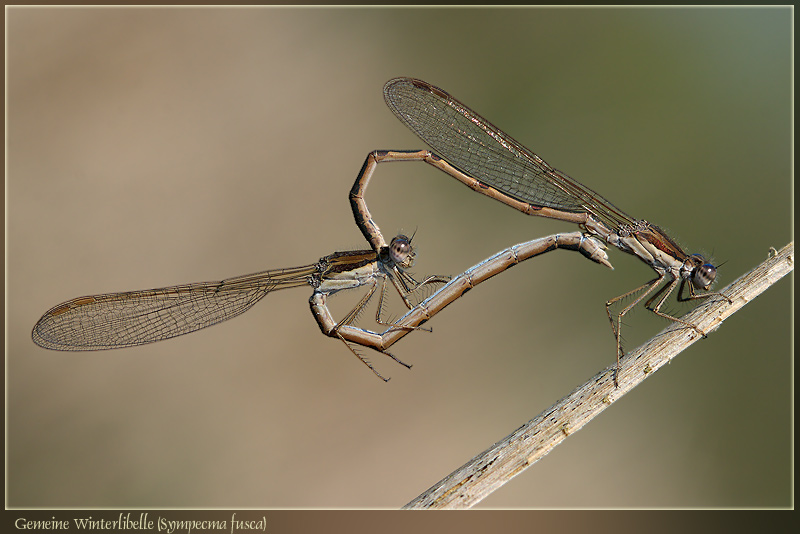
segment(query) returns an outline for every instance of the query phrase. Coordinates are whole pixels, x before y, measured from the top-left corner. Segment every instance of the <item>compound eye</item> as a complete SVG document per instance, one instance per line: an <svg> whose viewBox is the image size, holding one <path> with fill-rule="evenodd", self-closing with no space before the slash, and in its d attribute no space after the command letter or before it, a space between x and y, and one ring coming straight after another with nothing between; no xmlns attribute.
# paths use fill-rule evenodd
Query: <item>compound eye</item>
<svg viewBox="0 0 800 534"><path fill-rule="evenodd" d="M698 267L697 267L692 277L692 283L696 289L708 290L711 285L714 281L716 276L716 268L710 264L704 264Z"/></svg>
<svg viewBox="0 0 800 534"><path fill-rule="evenodd" d="M394 263L402 265L406 262L411 254L413 249L408 238L403 235L399 235L392 239L389 249L391 259Z"/></svg>

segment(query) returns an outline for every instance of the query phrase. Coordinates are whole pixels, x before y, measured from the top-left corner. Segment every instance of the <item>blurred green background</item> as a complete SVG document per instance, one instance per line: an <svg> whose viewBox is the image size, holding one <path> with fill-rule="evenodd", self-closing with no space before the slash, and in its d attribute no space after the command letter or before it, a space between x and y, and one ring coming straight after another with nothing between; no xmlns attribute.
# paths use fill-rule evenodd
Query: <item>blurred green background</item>
<svg viewBox="0 0 800 534"><path fill-rule="evenodd" d="M614 344L603 302L648 280L653 272L632 257L610 250L613 272L562 251L532 260L481 286L431 321L434 333L413 333L393 348L396 355L414 366L410 371L374 354L373 361L392 381L382 384L339 343L321 335L308 310L309 289L278 292L235 321L168 342L128 350L77 354L50 352L32 345L29 330L46 309L75 296L219 279L265 269L305 264L334 251L365 247L348 206L347 193L369 150L423 148L383 105L381 87L392 76L415 76L442 87L544 158L632 214L666 228L688 251L711 254L720 267L718 288L728 284L792 239L791 12L788 8L684 9L14 9L7 11L7 505L21 507L399 507L614 361ZM782 507L792 505L792 298L787 277L538 463L484 501L481 507ZM473 192L424 164L382 165L368 193L367 202L386 236L417 230L417 274L456 274L504 247L574 226L528 217ZM640 309L628 316L627 345L632 349L667 325ZM342 296L333 308L343 314L351 300Z"/></svg>

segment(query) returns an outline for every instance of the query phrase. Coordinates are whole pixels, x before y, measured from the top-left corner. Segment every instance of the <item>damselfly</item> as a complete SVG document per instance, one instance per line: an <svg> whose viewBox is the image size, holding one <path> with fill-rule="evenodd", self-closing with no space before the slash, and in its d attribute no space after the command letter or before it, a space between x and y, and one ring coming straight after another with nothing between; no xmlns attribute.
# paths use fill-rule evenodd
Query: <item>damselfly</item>
<svg viewBox="0 0 800 534"><path fill-rule="evenodd" d="M638 287L606 302L606 312L611 323L617 346L617 369L623 353L621 338L621 320L628 312L665 282L645 303L645 307L657 315L685 325L705 337L698 327L661 311L661 306L679 284L678 301L687 301L719 294L707 292L716 278L716 268L698 254L687 254L660 228L646 221L630 217L597 193L549 165L542 159L443 90L421 80L410 78L398 78L388 81L384 88L385 101L394 114L434 151L375 151L369 155L351 192L351 204L357 223L375 251L384 245L384 240L364 201L364 192L378 163L393 161L423 161L447 173L472 189L528 214L576 223L589 235L637 257L656 271L657 277ZM614 315L610 308L621 300L636 295L633 301ZM683 295L688 285L689 296Z"/></svg>
<svg viewBox="0 0 800 534"><path fill-rule="evenodd" d="M411 331L416 329L471 288L503 271L513 264L558 248L578 251L588 258L609 266L602 243L577 231L534 240L511 247L478 264L455 278L432 276L418 282L405 271L414 264L415 254L409 238L401 234L377 251L365 250L332 253L313 264L293 268L270 270L220 281L189 284L148 290L94 295L76 298L58 305L46 312L33 328L32 337L36 344L49 349L68 351L84 351L138 346L193 332L243 314L272 291L308 285L314 289L309 304L323 334L342 340L351 351L381 379L386 380L354 345L368 347L385 354L406 367L411 367L388 352L388 348ZM367 292L347 316L337 324L327 306L327 297L340 291L365 287ZM387 279L391 282L410 311L396 322L386 323L381 316ZM376 322L389 328L379 334L351 324L379 288ZM415 307L408 298L427 285L447 282L444 286Z"/></svg>

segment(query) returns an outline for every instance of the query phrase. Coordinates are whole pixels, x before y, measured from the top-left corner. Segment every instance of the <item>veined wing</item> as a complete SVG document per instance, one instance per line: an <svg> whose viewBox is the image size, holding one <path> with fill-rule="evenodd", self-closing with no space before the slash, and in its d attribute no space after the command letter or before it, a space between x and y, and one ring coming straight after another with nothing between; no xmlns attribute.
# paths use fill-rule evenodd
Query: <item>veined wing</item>
<svg viewBox="0 0 800 534"><path fill-rule="evenodd" d="M401 121L445 160L465 173L515 199L541 207L547 207L569 212L587 212L614 227L633 223L634 219L624 213L598 194L552 167L534 153L443 90L421 80L409 78L398 78L388 81L384 88L384 97L388 106Z"/></svg>
<svg viewBox="0 0 800 534"><path fill-rule="evenodd" d="M265 271L215 282L204 282L153 289L79 297L58 305L46 312L33 328L32 339L36 344L49 349L69 351L96 350L135 346L162 340L189 333L235 317L246 311L271 291L308 284L319 268L316 264L294 268Z"/></svg>

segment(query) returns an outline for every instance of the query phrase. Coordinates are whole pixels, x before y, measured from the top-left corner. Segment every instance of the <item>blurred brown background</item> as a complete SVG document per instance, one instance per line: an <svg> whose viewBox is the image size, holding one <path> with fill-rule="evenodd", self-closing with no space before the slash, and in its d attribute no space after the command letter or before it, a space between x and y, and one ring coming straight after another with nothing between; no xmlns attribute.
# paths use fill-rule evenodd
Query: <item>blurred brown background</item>
<svg viewBox="0 0 800 534"><path fill-rule="evenodd" d="M785 9L10 9L7 21L7 504L26 507L399 507L614 361L614 344L602 303L648 280L652 271L631 257L610 250L613 272L561 251L527 262L475 290L431 321L435 333L413 333L393 348L396 355L415 366L410 371L374 354L373 361L392 381L382 384L338 342L322 336L308 310L309 288L275 293L237 320L175 340L133 349L95 353L59 353L37 348L29 331L44 310L79 295L219 279L265 269L311 263L324 254L366 246L353 221L346 195L369 150L423 147L382 104L381 87L390 77L415 76L444 88L543 157L631 213L665 227L690 251L709 253L720 263L720 288L791 240L791 11ZM483 507L771 507L791 504L791 285L787 278L550 454L482 503ZM524 216L419 163L381 166L368 193L369 206L386 235L417 230L417 274L455 274L507 246L573 226ZM627 346L633 348L667 325L640 310L628 317ZM343 297L334 310L345 311L350 300Z"/></svg>

